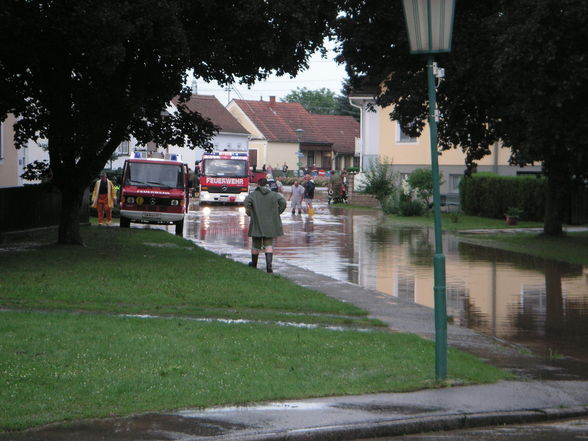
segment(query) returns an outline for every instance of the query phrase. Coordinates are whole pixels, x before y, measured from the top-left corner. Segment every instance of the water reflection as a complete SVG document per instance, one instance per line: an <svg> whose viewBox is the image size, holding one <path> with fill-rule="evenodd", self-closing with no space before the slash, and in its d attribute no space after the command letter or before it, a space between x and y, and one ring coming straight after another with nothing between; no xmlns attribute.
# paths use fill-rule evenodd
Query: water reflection
<svg viewBox="0 0 588 441"><path fill-rule="evenodd" d="M567 355L588 361L588 267L564 264L464 243L452 236L443 238L446 260L447 284L447 311L454 324L470 328L542 351L552 357ZM406 228L384 218L377 211L330 209L324 204L317 203L315 216L282 214L285 236L278 239L275 254L281 260L341 280L357 284L408 301L433 307L433 270L434 239L432 228ZM187 237L220 250L230 248L248 254L249 245L247 234L248 218L241 207L204 207L192 213L193 221L187 225Z"/></svg>

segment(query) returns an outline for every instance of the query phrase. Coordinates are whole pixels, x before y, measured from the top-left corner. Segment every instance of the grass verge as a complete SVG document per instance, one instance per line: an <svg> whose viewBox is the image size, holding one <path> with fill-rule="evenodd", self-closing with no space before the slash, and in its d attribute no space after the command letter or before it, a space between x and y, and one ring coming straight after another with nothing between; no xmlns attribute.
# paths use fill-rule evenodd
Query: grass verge
<svg viewBox="0 0 588 441"><path fill-rule="evenodd" d="M411 335L388 332L366 317L365 311L294 284L280 277L254 270L201 249L187 241L162 231L150 230L86 227L83 231L86 247L51 246L45 237L5 247L0 252L0 370L3 374L0 390L0 430L16 430L62 420L119 415L176 408L234 404L266 400L391 391L401 391L440 386L434 382L434 344ZM459 351L449 350L449 380L466 384L495 381L508 376L503 372ZM323 326L313 329L278 324L286 317L297 317L300 321ZM224 322L195 320L212 317L256 320L263 316L267 322ZM324 325L349 324L348 330L324 329ZM142 313L146 317L128 317L129 313Z"/></svg>
<svg viewBox="0 0 588 441"><path fill-rule="evenodd" d="M442 213L442 227L444 231L458 232L464 230L489 229L505 229L528 228L542 228L544 223L527 221L521 221L515 226L511 226L506 224L505 220L501 219L486 218L466 215L461 213ZM387 217L396 223L417 226L433 227L434 223L434 218L431 212L424 216L406 217L395 215L388 215Z"/></svg>
<svg viewBox="0 0 588 441"><path fill-rule="evenodd" d="M542 234L529 233L509 234L460 235L460 240L481 245L530 255L541 258L582 265L588 265L588 232L570 232L560 237L549 237Z"/></svg>

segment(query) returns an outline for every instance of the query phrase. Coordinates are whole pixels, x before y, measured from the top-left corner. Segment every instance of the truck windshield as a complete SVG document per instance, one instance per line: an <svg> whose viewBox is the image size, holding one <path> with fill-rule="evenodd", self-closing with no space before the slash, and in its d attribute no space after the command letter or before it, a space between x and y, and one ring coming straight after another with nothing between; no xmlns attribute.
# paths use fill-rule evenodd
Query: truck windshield
<svg viewBox="0 0 588 441"><path fill-rule="evenodd" d="M184 184L183 167L179 164L144 163L142 162L129 162L127 166L124 183L124 185L150 186L172 188L183 188Z"/></svg>
<svg viewBox="0 0 588 441"><path fill-rule="evenodd" d="M242 160L226 159L204 159L204 175L209 176L246 177L247 173L246 161Z"/></svg>

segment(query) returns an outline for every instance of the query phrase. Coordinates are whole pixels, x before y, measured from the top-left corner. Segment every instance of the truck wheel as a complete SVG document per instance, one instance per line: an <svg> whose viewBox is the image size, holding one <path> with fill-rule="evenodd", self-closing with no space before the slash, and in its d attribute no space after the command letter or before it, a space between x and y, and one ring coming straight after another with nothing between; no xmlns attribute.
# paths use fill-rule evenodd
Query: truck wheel
<svg viewBox="0 0 588 441"><path fill-rule="evenodd" d="M182 236L183 234L184 221L183 220L175 223L175 234L179 236Z"/></svg>
<svg viewBox="0 0 588 441"><path fill-rule="evenodd" d="M120 227L123 228L129 228L130 226L130 219L126 218L121 216L120 219Z"/></svg>

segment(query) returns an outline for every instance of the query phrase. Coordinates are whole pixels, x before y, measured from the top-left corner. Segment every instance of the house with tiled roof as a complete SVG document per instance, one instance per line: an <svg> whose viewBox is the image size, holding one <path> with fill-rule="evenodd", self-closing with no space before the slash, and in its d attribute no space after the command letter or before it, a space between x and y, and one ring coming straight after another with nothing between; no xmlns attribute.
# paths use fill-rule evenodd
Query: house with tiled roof
<svg viewBox="0 0 588 441"><path fill-rule="evenodd" d="M260 168L264 165L280 169L285 162L290 170L315 167L326 170L337 169L354 166L356 140L359 136L359 123L350 116L322 115L311 114L299 103L277 102L273 96L269 101L241 100L232 100L226 108L251 134L249 151L250 151L251 164Z"/></svg>
<svg viewBox="0 0 588 441"><path fill-rule="evenodd" d="M389 119L393 108L390 106L383 108L377 105L375 98L377 88L373 85L369 90L353 92L350 96L350 102L361 110L361 134L358 142L360 155L360 168L362 172L369 170L371 164L382 162L390 162L391 169L403 178L408 177L415 169L431 167L430 133L428 123L424 128L420 137L416 138L410 136L403 131L398 121ZM465 154L461 148L442 151L438 158L439 170L442 177L440 191L454 200L458 200L460 182L466 169ZM481 172L490 172L498 175L509 176L515 176L521 174L537 174L541 172L540 164L523 168L510 164L509 160L511 152L509 148L504 147L500 141L489 147L489 154L477 162L477 170Z"/></svg>
<svg viewBox="0 0 588 441"><path fill-rule="evenodd" d="M247 151L249 147L249 140L250 134L227 110L214 95L199 95L193 94L185 106L191 111L200 113L204 117L210 119L220 130L211 141L215 148L219 150L238 150ZM118 157L109 167L115 169L120 168L135 149L147 151L148 156L155 157L159 155L172 154L180 154L183 161L193 169L196 161L200 159L205 150L199 148L193 149L169 145L165 146L159 146L154 143L149 143L144 147L139 147L134 139L121 144L118 148L116 153ZM178 99L175 98L165 112L175 112Z"/></svg>
<svg viewBox="0 0 588 441"><path fill-rule="evenodd" d="M216 150L229 150L248 151L249 145L250 132L239 123L235 118L218 100L215 96L210 95L198 95L194 94L186 104L187 108L191 111L200 113L204 117L210 119L215 125L219 127L219 131L211 141ZM181 153L183 160L193 167L195 162L200 159L204 151L198 148L193 150L173 146L169 146L167 150L171 153ZM177 104L174 100L171 104Z"/></svg>

